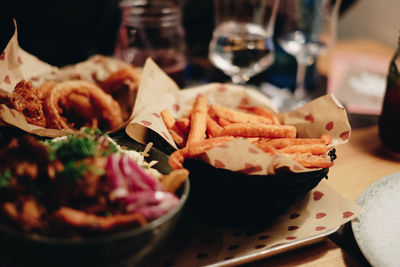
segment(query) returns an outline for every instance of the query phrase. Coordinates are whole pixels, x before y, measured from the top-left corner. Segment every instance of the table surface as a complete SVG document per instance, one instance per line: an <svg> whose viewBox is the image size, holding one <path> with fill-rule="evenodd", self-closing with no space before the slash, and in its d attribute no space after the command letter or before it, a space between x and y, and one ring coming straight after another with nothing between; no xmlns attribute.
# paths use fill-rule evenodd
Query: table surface
<svg viewBox="0 0 400 267"><path fill-rule="evenodd" d="M356 201L360 194L371 184L381 178L392 173L400 171L400 157L397 157L383 148L379 139L377 125L364 128L356 129L352 131L350 141L346 144L337 147L337 153L338 157L335 161L335 165L330 169L328 183L333 188L351 201ZM265 259L261 261L250 264L249 266L325 266L365 266L366 260L353 253L349 253L345 248L350 239L355 245L353 236L346 236L343 243L338 245L329 238L318 244L300 249L295 251Z"/></svg>

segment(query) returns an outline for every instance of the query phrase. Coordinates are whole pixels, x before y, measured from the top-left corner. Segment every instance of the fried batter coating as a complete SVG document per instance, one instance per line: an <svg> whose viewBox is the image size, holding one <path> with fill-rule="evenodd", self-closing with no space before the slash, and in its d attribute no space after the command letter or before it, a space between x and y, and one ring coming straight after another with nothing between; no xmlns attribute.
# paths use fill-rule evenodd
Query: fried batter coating
<svg viewBox="0 0 400 267"><path fill-rule="evenodd" d="M111 94L120 104L123 112L123 116L124 120L128 120L131 115L133 110L134 102L141 78L141 74L139 70L133 67L127 67L111 73L107 79L101 83L101 86L105 92Z"/></svg>
<svg viewBox="0 0 400 267"><path fill-rule="evenodd" d="M64 223L72 227L81 228L85 228L95 230L108 231L117 229L123 227L127 227L140 226L146 224L147 222L145 218L142 214L138 213L128 214L118 214L110 217L106 217L98 216L91 214L78 210L67 207L62 207L55 212L55 216L59 221Z"/></svg>
<svg viewBox="0 0 400 267"><path fill-rule="evenodd" d="M8 106L9 108L13 108L14 104L13 106L11 95L12 94L9 94L5 92L0 91L0 104L4 104Z"/></svg>
<svg viewBox="0 0 400 267"><path fill-rule="evenodd" d="M28 123L42 127L46 127L46 118L45 118L41 100L38 96L37 89L30 84L32 83L21 80L16 86L12 94L2 94L0 97L0 104L6 104L7 106L16 110L23 114L26 119Z"/></svg>
<svg viewBox="0 0 400 267"><path fill-rule="evenodd" d="M132 67L127 67L114 72L110 74L110 75L106 80L102 82L101 87L106 92L110 94L113 94L120 89L123 85L127 85L132 89L136 90L139 85L140 80L141 76L139 71L136 69Z"/></svg>
<svg viewBox="0 0 400 267"><path fill-rule="evenodd" d="M43 98L44 109L47 119L47 127L58 129L69 129L75 126L96 126L92 124L99 122L101 128L106 129L114 129L123 123L122 111L119 104L113 99L111 95L106 94L101 88L91 83L84 81L66 81L56 84L53 88L46 91ZM80 121L86 121L86 124ZM88 124L87 120L89 120L89 125Z"/></svg>
<svg viewBox="0 0 400 267"><path fill-rule="evenodd" d="M53 81L47 81L42 84L42 85L37 88L37 93L39 98L43 101L44 98L47 93L54 88L57 83Z"/></svg>

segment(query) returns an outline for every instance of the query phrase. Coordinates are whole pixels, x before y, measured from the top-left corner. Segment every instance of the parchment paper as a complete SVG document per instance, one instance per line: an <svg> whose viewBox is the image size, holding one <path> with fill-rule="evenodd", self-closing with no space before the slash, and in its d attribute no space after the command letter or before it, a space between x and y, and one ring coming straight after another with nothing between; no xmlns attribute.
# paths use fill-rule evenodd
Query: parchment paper
<svg viewBox="0 0 400 267"><path fill-rule="evenodd" d="M257 90L239 85L214 83L193 88L181 90L150 58L145 64L134 110L134 117L126 129L127 134L137 141L143 143L147 141L146 137L149 129L153 130L168 142L172 147L177 148L174 142L161 118L160 113L163 109L168 109L176 119L189 113L198 94L205 96L211 104L221 105L235 109L240 105L249 106L262 106L276 112L269 99ZM292 112L277 115L283 124L289 124L296 127L298 137L318 138L323 134L331 134L333 139L332 147L345 143L349 139L351 130L345 109L332 95L325 95ZM251 165L257 170L254 174L274 174L274 170L285 166L294 172L305 172L310 171L291 159L278 153L274 155L268 154L259 149L244 139L238 139L206 152L206 158L211 165L234 171L246 169Z"/></svg>
<svg viewBox="0 0 400 267"><path fill-rule="evenodd" d="M211 264L226 264L232 266L228 261L248 258L244 262L250 262L261 258L260 253L266 253L275 245L284 244L288 245L292 242L302 242L306 239L312 239L342 225L358 216L363 211L360 207L349 201L329 187L325 182L321 183L299 202L292 206L288 212L278 218L273 225L262 231L256 233L252 232L246 232L241 229L217 227L197 219L190 220L186 223L180 225L168 242L146 261L139 266L203 266Z"/></svg>
<svg viewBox="0 0 400 267"><path fill-rule="evenodd" d="M202 265L244 256L279 244L302 239L342 225L360 214L361 208L344 198L322 182L303 199L296 204L271 227L260 233L250 235L235 229L218 228L202 225L189 235L176 236L175 242L177 245L174 250L174 244L169 243L163 254L153 258L157 265L174 263L174 266ZM173 146L176 147L159 115L160 111L167 107L175 117L188 113L198 93L207 97L211 103L219 104L234 108L240 105L263 106L275 111L267 98L256 90L228 84L210 84L190 89L180 90L174 82L149 59L144 69L133 112L133 119L126 129L128 135L140 142L144 142L147 130L152 129ZM126 63L100 56L91 57L87 62L60 70L23 51L18 44L16 31L0 58L0 90L12 92L17 82L22 79L31 80L35 86L48 79L60 80L78 78L94 81L103 79L110 73ZM333 146L347 142L350 136L350 128L344 108L330 95L326 95L291 113L278 115L282 123L296 125L300 137L318 137L323 133L330 133L334 138ZM220 158L230 154L230 149L244 151L242 160L228 160L225 167L235 169L247 159L251 159L252 163L264 164L262 173L270 173L280 164L287 165L294 171L308 171L297 167L296 163L259 152L254 154L254 147L240 139L231 143L222 151L220 147L206 153L212 164L214 158ZM0 122L13 125L33 134L52 137L66 134L66 131L47 129L28 124L21 114L0 104Z"/></svg>
<svg viewBox="0 0 400 267"><path fill-rule="evenodd" d="M113 72L121 68L129 66L128 63L112 58L99 55L93 56L86 61L74 65L58 68L50 65L23 50L18 43L17 25L14 21L15 27L15 32L8 44L0 56L0 90L10 93L14 90L16 84L22 80L30 81L35 86L40 86L44 81L53 80L59 82L73 79L84 80L95 83L103 81ZM9 108L5 105L0 105L0 125L13 125L27 132L42 136L55 137L64 135L71 130L62 130L48 129L28 124L23 116L16 111ZM120 102L121 107L128 104L132 107L131 110L133 116L133 106L136 96L134 95L128 99L124 99L124 103ZM130 118L120 127L125 127Z"/></svg>
<svg viewBox="0 0 400 267"><path fill-rule="evenodd" d="M338 227L356 217L362 212L361 208L337 193L325 183L321 183L299 202L292 206L288 212L278 218L273 225L264 231L254 234L248 234L238 229L216 227L201 221L195 221L179 230L167 245L159 250L159 255L155 255L143 266L199 266L252 255L275 245L291 242L314 236ZM135 117L126 128L128 135L140 142L145 142L149 129L155 131L172 146L177 148L163 122L159 113L166 108L170 110L173 116L177 118L189 112L198 93L204 96L213 104L223 105L235 109L238 105L261 106L268 108L272 111L276 111L267 97L256 90L236 85L215 83L188 89L180 90L176 85L152 60L148 60L144 67L134 112ZM336 146L347 142L350 136L351 130L345 109L332 95L325 95L292 112L278 115L281 123L295 125L299 137L319 138L321 134L328 133L332 135L333 139L332 146ZM238 139L211 150L206 153L210 164L216 165L233 171L242 169L248 164L262 166L262 170L253 174L273 174L275 169L282 166L288 166L293 172L305 172L309 171L291 160L280 155L270 156L243 139ZM205 191L204 198L208 197Z"/></svg>

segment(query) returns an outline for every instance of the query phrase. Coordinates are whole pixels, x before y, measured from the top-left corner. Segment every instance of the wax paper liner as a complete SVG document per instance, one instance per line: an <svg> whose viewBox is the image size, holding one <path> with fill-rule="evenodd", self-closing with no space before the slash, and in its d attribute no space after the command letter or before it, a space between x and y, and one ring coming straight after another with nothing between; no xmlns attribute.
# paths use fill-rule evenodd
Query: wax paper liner
<svg viewBox="0 0 400 267"><path fill-rule="evenodd" d="M150 128L173 147L177 148L160 116L160 112L164 109L168 109L176 119L181 117L190 111L197 95L201 94L207 98L210 104L222 105L235 109L239 106L260 106L268 108L272 111L276 112L269 99L257 90L247 87L230 84L214 83L182 90L150 59L148 59L143 70L141 83L138 92L134 112L134 117L126 129L127 134L137 141L143 143L149 141L146 137ZM290 113L277 114L282 123L296 126L298 137L318 138L323 134L331 134L333 138L332 147L345 143L349 139L351 130L345 109L332 95L325 95ZM250 173L263 175L274 174L276 169L287 166L292 172L305 172L310 171L294 161L278 153L272 155L265 153L244 139L238 139L207 151L205 157L211 165L234 171L248 169L250 164L256 172Z"/></svg>
<svg viewBox="0 0 400 267"><path fill-rule="evenodd" d="M73 65L60 68L50 65L23 50L18 43L17 25L15 23L15 32L4 50L0 55L0 90L9 93L13 92L16 84L22 80L30 81L35 86L39 86L44 82L50 80L58 81L75 80L86 80L90 82L98 83L104 80L113 72L121 68L129 66L128 63L112 58L99 55L93 56L86 61ZM61 136L72 131L49 129L40 127L27 123L24 117L16 111L3 104L0 107L0 126L9 125L15 126L27 132L42 136L53 137ZM126 126L133 114L133 106L136 96L136 94L124 99L117 99L124 110L130 108L131 116L119 129Z"/></svg>

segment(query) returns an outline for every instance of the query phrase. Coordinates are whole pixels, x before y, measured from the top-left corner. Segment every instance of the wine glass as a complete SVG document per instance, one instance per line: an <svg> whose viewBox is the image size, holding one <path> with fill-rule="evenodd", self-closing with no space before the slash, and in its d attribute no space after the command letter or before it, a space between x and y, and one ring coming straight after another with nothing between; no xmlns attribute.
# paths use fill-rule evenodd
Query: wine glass
<svg viewBox="0 0 400 267"><path fill-rule="evenodd" d="M288 53L294 56L297 62L297 67L296 86L292 97L286 100L281 107L281 111L287 111L301 106L310 100L310 98L305 87L305 80L306 68L314 63L317 56L327 51L334 43L336 39L337 18L341 0L281 0L281 8L286 15L286 19L282 21L282 25L278 25L276 32L276 37L280 46Z"/></svg>
<svg viewBox="0 0 400 267"><path fill-rule="evenodd" d="M272 39L276 15L279 5L279 0L214 0L215 14L215 26L212 39L209 46L209 58L213 65L221 70L227 75L231 77L233 83L240 84L244 84L253 76L261 72L270 66L273 62L273 44Z"/></svg>

